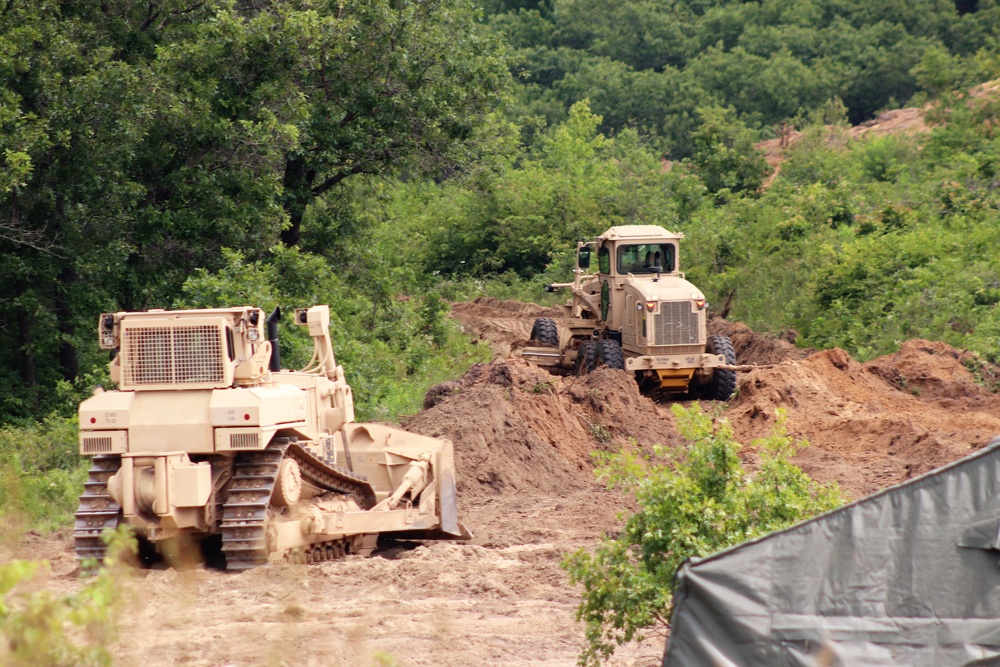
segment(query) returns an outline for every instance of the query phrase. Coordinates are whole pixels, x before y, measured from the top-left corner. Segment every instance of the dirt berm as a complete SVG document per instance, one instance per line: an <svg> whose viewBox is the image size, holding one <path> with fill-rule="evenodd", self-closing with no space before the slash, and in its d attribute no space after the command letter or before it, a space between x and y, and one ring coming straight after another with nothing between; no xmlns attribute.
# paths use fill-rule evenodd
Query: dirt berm
<svg viewBox="0 0 1000 667"><path fill-rule="evenodd" d="M789 435L811 442L796 460L810 475L821 481L836 481L854 499L959 458L1000 434L1000 397L979 385L965 364L973 355L941 343L918 340L905 342L897 353L861 364L839 349L820 351L796 349L793 331L774 338L758 334L741 324L713 318L710 330L731 336L739 363L763 366L738 375L738 395L727 404L710 407L720 418L728 419L744 444L770 433L778 407L787 411ZM555 309L483 298L471 303L455 304L453 314L467 331L490 341L502 354L487 367L473 369L449 389L454 393L407 423L409 428L455 440L464 494L502 493L529 488L545 492L589 483L588 451L620 446L633 437L640 445L678 442L669 408L671 397L645 397L625 374L604 370L584 378L552 375L504 353L529 335L534 317L556 315ZM755 451L748 445L743 455L752 466Z"/></svg>

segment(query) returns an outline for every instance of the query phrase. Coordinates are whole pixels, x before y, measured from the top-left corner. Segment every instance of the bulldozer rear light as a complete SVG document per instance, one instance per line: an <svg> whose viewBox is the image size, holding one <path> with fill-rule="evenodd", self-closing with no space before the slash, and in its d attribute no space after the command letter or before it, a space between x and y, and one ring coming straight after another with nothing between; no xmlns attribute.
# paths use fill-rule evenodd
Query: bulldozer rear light
<svg viewBox="0 0 1000 667"><path fill-rule="evenodd" d="M249 421L250 419L250 414L246 413L245 415L244 413L244 420Z"/></svg>
<svg viewBox="0 0 1000 667"><path fill-rule="evenodd" d="M702 310L705 306L706 301L703 299L698 299L700 300L695 300L695 304L698 310Z"/></svg>
<svg viewBox="0 0 1000 667"><path fill-rule="evenodd" d="M657 303L654 301L647 301L646 303L646 307L649 312L653 312Z"/></svg>

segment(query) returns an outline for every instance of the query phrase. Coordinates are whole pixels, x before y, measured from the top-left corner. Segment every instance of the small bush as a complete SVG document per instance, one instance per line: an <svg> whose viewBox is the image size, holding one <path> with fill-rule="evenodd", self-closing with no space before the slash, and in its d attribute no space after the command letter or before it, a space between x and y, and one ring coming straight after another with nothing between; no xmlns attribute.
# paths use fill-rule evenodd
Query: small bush
<svg viewBox="0 0 1000 667"><path fill-rule="evenodd" d="M669 623L675 572L687 558L708 554L784 527L838 506L841 501L836 485L819 486L788 460L807 443L788 438L781 409L771 436L753 442L760 456L760 468L752 474L745 471L738 456L739 447L727 422L713 423L696 405L689 409L674 405L680 433L689 443L681 453L656 446L653 457L645 458L630 452L596 454L599 476L607 481L609 488L620 488L635 496L638 506L616 538L608 537L592 552L580 549L562 561L572 583L583 586L583 595L576 617L586 624L587 646L580 656L580 665L598 665L612 654L618 645L640 639L643 632L665 629Z"/></svg>
<svg viewBox="0 0 1000 667"><path fill-rule="evenodd" d="M46 561L29 561L17 560L0 565L0 664L12 667L103 667L113 664L107 647L114 638L117 627L116 621L124 588L122 571L124 566L119 559L122 550L136 551L135 539L128 529L122 528L116 533L108 532L105 537L109 542L108 554L102 568L76 593L61 597L44 590L31 590L30 583L49 566Z"/></svg>
<svg viewBox="0 0 1000 667"><path fill-rule="evenodd" d="M7 522L23 522L37 530L50 531L69 526L86 478L88 460L79 455L77 447L77 420L75 416L68 418L53 414L38 423L21 426L0 426L0 517Z"/></svg>

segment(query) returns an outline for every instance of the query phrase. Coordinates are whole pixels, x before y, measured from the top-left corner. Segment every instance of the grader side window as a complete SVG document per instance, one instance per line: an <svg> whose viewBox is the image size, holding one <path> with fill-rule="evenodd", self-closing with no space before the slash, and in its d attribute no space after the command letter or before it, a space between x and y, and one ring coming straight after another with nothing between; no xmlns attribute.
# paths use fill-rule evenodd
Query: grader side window
<svg viewBox="0 0 1000 667"><path fill-rule="evenodd" d="M606 247L601 247L598 252L598 260L599 272L602 274L611 274L611 265L610 250Z"/></svg>

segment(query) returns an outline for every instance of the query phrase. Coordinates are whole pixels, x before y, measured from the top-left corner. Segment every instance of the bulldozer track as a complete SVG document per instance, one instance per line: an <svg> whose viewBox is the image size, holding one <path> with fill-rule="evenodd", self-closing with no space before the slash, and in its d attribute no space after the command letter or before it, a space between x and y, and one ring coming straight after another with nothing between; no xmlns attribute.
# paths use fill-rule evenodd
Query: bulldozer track
<svg viewBox="0 0 1000 667"><path fill-rule="evenodd" d="M121 458L117 456L94 456L85 486L84 494L79 497L80 503L75 515L74 539L77 558L79 562L95 561L99 566L105 558L107 546L101 536L105 529L116 529L121 519L121 506L108 494L107 483L109 478L117 472L121 465Z"/></svg>
<svg viewBox="0 0 1000 667"><path fill-rule="evenodd" d="M289 549L280 553L271 551L267 531L272 493L276 484L282 460L287 457L297 461L304 481L330 492L356 496L366 509L375 505L375 493L366 478L326 463L292 440L280 437L265 449L257 452L243 452L237 456L227 499L223 505L221 526L223 539L222 550L226 557L227 570L238 571L254 568L273 560L283 560L289 562L310 562L337 558L350 551L352 538L315 543L300 553Z"/></svg>

